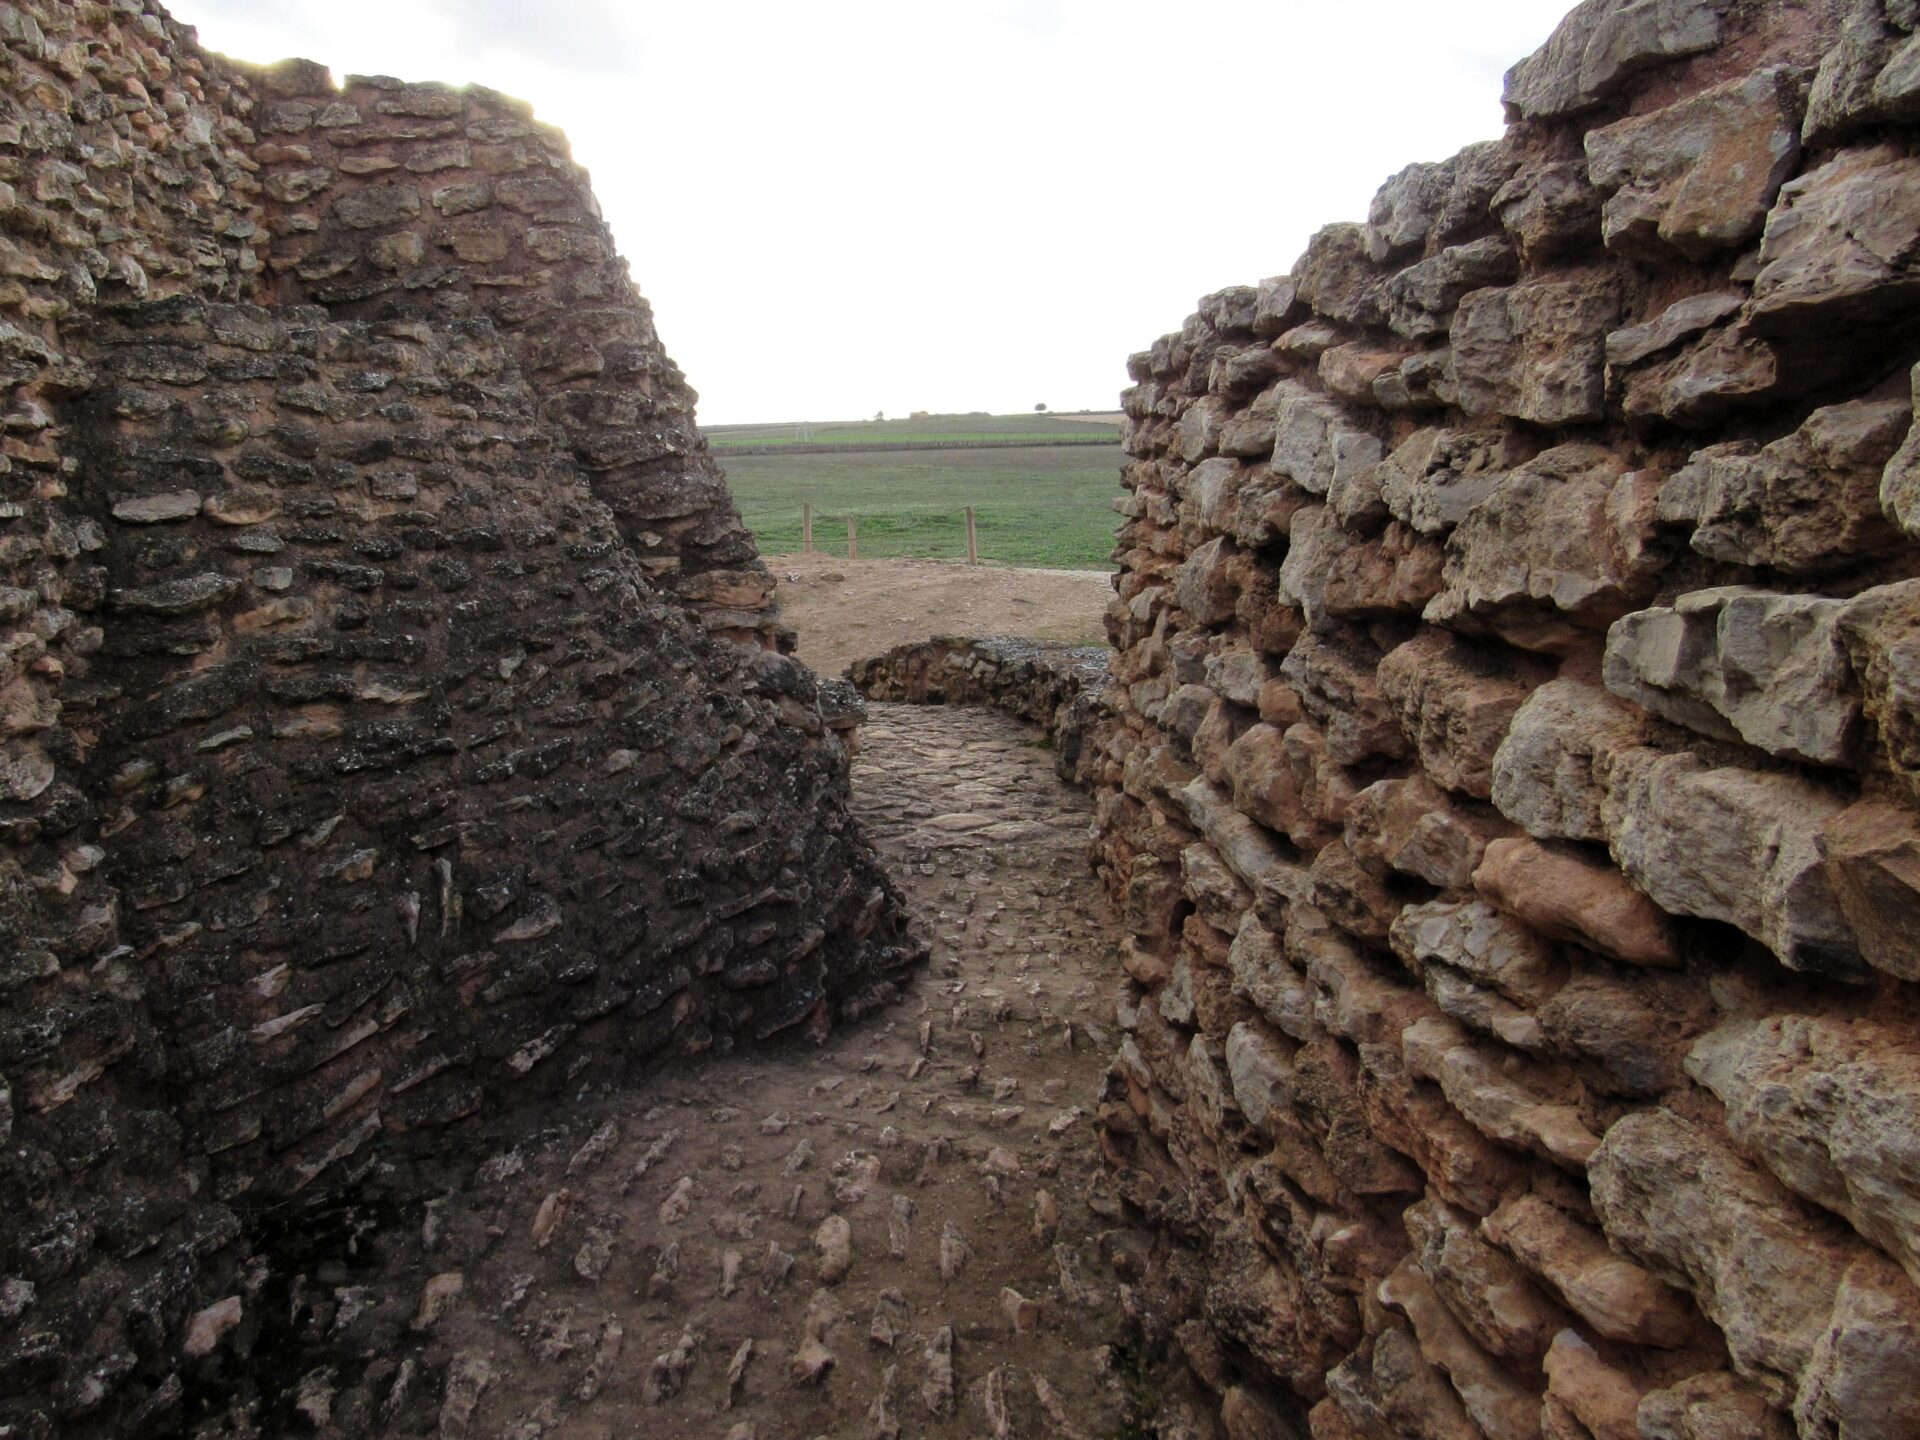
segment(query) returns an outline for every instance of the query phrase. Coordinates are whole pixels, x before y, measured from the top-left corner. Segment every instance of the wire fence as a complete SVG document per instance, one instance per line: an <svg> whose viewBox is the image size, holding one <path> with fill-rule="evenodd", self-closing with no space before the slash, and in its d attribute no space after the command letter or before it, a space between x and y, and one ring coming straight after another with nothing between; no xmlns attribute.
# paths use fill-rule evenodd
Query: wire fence
<svg viewBox="0 0 1920 1440"><path fill-rule="evenodd" d="M858 559L858 518L856 514L816 515L811 503L803 503L801 510L801 548L803 554L817 554L814 538L814 523L816 518L833 523L844 522L846 534L846 559ZM970 505L962 508L965 527L965 560L968 565L973 566L980 564L975 508Z"/></svg>

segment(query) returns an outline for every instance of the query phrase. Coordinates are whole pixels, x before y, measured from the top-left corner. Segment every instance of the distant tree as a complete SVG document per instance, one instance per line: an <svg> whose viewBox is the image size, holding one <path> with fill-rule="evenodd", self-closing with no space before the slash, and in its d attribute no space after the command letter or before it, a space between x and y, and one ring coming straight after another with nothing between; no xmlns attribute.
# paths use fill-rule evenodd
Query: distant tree
<svg viewBox="0 0 1920 1440"><path fill-rule="evenodd" d="M1048 408L1045 403L1038 403L1033 407L1036 413L1044 413Z"/></svg>
<svg viewBox="0 0 1920 1440"><path fill-rule="evenodd" d="M878 410L872 419L877 422L885 420L884 412Z"/></svg>

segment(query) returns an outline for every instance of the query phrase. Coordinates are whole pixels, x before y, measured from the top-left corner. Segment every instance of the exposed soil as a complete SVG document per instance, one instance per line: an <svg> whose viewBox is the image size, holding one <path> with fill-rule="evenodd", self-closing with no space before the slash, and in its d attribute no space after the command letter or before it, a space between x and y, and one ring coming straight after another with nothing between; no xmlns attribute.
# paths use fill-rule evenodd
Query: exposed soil
<svg viewBox="0 0 1920 1440"><path fill-rule="evenodd" d="M1107 572L1013 568L919 559L849 560L843 557L792 554L766 557L776 579L783 618L799 635L798 657L823 675L840 676L853 661L935 634L985 635L1006 634L1076 645L1105 644L1101 615L1113 593Z"/></svg>

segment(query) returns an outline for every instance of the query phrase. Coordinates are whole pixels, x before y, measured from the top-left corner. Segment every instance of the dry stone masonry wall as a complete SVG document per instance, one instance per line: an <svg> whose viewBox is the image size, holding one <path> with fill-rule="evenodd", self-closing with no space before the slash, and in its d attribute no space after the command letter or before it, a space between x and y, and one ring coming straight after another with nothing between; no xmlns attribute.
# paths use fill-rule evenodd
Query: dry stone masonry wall
<svg viewBox="0 0 1920 1440"><path fill-rule="evenodd" d="M1112 608L1116 724L1100 756L1099 863L1129 922L1123 1042L1102 1112L1103 1140L1129 1192L1189 1255L1176 1331L1236 1440L1264 1437L1250 1393L1287 1405L1316 1440L1722 1440L1722 1436L1892 1440L1920 1435L1920 648L1920 371L1920 15L1907 3L1586 0L1507 80L1505 137L1393 176L1362 223L1322 230L1290 275L1208 296L1182 329L1131 359L1126 516Z"/></svg>
<svg viewBox="0 0 1920 1440"><path fill-rule="evenodd" d="M1109 653L1105 647L1076 647L1001 636L988 637L941 637L901 646L849 666L848 678L861 695L879 701L993 706L1043 729L1055 751L1055 769L1062 779L1090 785L1097 751L1088 740L1108 724Z"/></svg>
<svg viewBox="0 0 1920 1440"><path fill-rule="evenodd" d="M694 394L659 344L649 307L633 287L583 171L570 158L564 134L535 120L524 104L480 87L411 86L383 77L353 77L337 91L322 67L294 61L259 72L257 124L273 293L282 303L313 301L353 317L487 317L497 324L541 396L542 412L562 433L651 579L687 600L709 628L741 638L775 634L772 582L694 423Z"/></svg>
<svg viewBox="0 0 1920 1440"><path fill-rule="evenodd" d="M0 588L0 1437L172 1433L201 1426L231 1398L290 1382L271 1346L291 1302L275 1236L296 1235L308 1255L370 1183L399 1223L419 1223L411 1155L457 1155L468 1118L574 1094L667 1057L817 1030L882 1001L915 955L894 893L846 811L852 708L779 652L763 570L692 427L692 394L666 357L562 140L498 95L366 80L334 92L313 65L251 71L208 56L153 4L23 0L0 8Z"/></svg>

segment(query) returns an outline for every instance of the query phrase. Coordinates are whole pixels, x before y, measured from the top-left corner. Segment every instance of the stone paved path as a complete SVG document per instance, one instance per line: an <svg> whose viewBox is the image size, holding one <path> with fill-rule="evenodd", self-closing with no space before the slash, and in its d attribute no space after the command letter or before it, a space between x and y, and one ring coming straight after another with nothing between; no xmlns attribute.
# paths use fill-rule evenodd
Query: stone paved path
<svg viewBox="0 0 1920 1440"><path fill-rule="evenodd" d="M904 890L934 954L900 1004L814 1049L717 1061L667 1077L643 1093L585 1102L557 1128L489 1162L475 1188L426 1220L418 1269L423 1293L460 1287L437 1319L427 1312L416 1372L383 1433L601 1440L678 1435L790 1440L819 1436L1100 1437L1120 1425L1126 1394L1108 1345L1120 1332L1120 1287L1145 1254L1103 1186L1090 1113L1108 1055L1116 929L1084 859L1089 802L1056 779L1035 733L992 711L875 705L855 772L856 807Z"/></svg>

